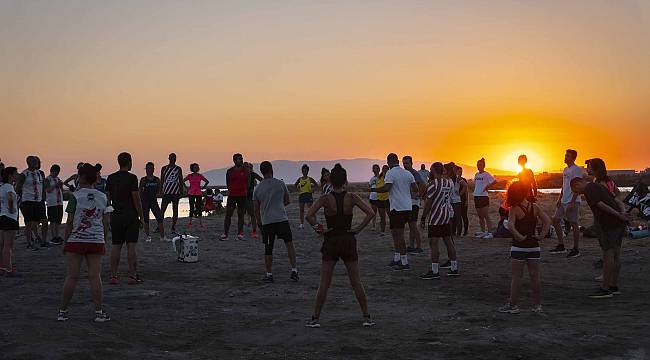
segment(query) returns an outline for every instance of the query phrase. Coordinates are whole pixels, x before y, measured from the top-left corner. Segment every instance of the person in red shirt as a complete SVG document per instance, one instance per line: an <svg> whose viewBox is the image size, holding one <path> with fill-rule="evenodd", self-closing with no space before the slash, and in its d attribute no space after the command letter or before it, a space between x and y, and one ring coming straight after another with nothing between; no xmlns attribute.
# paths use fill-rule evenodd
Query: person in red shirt
<svg viewBox="0 0 650 360"><path fill-rule="evenodd" d="M221 242L227 240L231 223L231 219L235 209L237 209L238 223L238 233L237 238L242 241L244 238L243 227L244 229L244 218L247 204L247 200L250 172L244 165L243 156L238 153L233 155L234 166L227 170L226 177L226 183L228 190L228 194L226 214L224 220L224 232L220 237Z"/></svg>

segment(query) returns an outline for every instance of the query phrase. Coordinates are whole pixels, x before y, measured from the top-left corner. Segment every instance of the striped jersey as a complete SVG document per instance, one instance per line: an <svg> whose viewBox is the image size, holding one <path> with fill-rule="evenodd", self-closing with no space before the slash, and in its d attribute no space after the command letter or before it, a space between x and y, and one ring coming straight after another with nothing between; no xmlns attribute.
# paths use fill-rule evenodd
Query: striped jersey
<svg viewBox="0 0 650 360"><path fill-rule="evenodd" d="M22 189L21 198L21 202L40 202L44 200L43 198L45 181L45 177L43 172L37 169L33 170L26 169L22 173L25 180Z"/></svg>
<svg viewBox="0 0 650 360"><path fill-rule="evenodd" d="M454 184L449 178L434 178L429 183L427 189L427 198L432 200L432 205L429 220L429 225L444 225L450 223L454 215L454 212L450 200Z"/></svg>
<svg viewBox="0 0 650 360"><path fill-rule="evenodd" d="M180 182L182 175L182 171L179 165L165 165L161 170L161 180L163 184L163 195L177 195L181 193Z"/></svg>

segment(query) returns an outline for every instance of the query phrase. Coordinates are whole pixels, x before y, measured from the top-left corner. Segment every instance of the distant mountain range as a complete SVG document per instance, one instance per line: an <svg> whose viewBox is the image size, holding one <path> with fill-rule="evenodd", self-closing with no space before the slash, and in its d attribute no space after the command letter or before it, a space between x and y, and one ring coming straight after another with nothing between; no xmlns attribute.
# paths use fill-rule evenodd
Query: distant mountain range
<svg viewBox="0 0 650 360"><path fill-rule="evenodd" d="M301 168L303 164L307 164L310 168L310 175L318 181L320 178L321 168L331 169L336 163L340 163L347 171L349 182L365 182L369 180L372 175L371 169L373 164L385 165L385 160L359 158L357 159L342 159L322 161L305 161L277 160L271 161L273 165L275 178L282 179L285 183L290 184L294 183L301 175ZM204 172L203 175L210 181L211 185L225 185L225 175L228 168L220 168ZM471 178L476 171L475 167L462 164L456 164L463 168L465 178ZM514 175L513 171L509 171L488 168L487 171L493 174L504 175ZM427 170L432 162L415 160L415 167L418 171L422 163L427 165ZM259 173L259 163L254 163L254 170Z"/></svg>

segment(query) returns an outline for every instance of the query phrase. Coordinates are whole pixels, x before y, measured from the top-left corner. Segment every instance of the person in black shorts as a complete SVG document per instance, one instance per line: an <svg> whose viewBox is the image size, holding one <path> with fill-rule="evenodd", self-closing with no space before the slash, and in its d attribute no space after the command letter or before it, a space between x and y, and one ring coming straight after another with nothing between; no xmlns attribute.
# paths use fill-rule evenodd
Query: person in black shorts
<svg viewBox="0 0 650 360"><path fill-rule="evenodd" d="M25 235L29 249L38 250L36 242L40 242L40 247L49 247L52 245L47 241L48 229L48 224L44 199L45 191L45 175L40 169L40 160L35 156L28 156L26 160L28 168L18 175L15 192L19 195L20 206L25 222ZM38 228L39 222L41 225L41 238L38 237Z"/></svg>
<svg viewBox="0 0 650 360"><path fill-rule="evenodd" d="M220 236L219 240L224 241L228 239L232 217L236 208L238 217L237 230L237 239L244 240L244 219L246 211L250 172L248 168L244 166L243 156L237 153L232 156L234 166L228 169L226 173L226 183L228 190L228 194L226 214L224 218L224 233Z"/></svg>
<svg viewBox="0 0 650 360"><path fill-rule="evenodd" d="M264 177L255 189L253 193L253 197L256 215L255 218L261 230L263 242L265 246L265 262L266 274L262 280L267 283L273 283L272 267L274 242L276 238L280 238L284 240L286 246L290 264L292 268L290 278L294 281L298 281L298 270L296 264L296 254L292 238L292 234L285 208L290 202L289 191L283 181L273 178L273 169L270 162L265 161L260 164L260 170Z"/></svg>
<svg viewBox="0 0 650 360"><path fill-rule="evenodd" d="M118 284L118 270L122 246L126 244L127 248L129 271L128 284L137 284L142 282L137 272L137 260L136 247L139 235L139 226L144 225L142 207L137 176L131 173L132 165L132 156L128 153L124 152L119 154L117 158L120 170L107 177L108 201L112 209L110 219L112 239L111 260L111 277L110 284L114 285Z"/></svg>
<svg viewBox="0 0 650 360"><path fill-rule="evenodd" d="M321 249L322 261L320 285L317 292L313 315L305 326L312 328L320 328L319 318L323 307L332 278L335 266L339 259L343 261L347 270L349 280L362 311L363 319L362 325L366 327L375 325L369 314L366 294L361 281L360 276L356 235L365 228L374 216L372 208L356 194L346 192L347 176L346 170L338 163L331 171L330 180L334 190L329 194L321 196L308 211L306 219L316 232L325 236ZM356 227L352 229L353 211L356 206L366 214L364 220ZM327 230L323 230L323 224L317 224L316 215L320 208L324 208L327 226Z"/></svg>
<svg viewBox="0 0 650 360"><path fill-rule="evenodd" d="M18 216L18 197L15 191L14 186L17 175L17 169L14 167L4 167L0 172L1 177L0 186L0 275L13 276L16 271L12 261L13 255L13 244L16 237L16 233L19 229Z"/></svg>
<svg viewBox="0 0 650 360"><path fill-rule="evenodd" d="M247 193L247 197L246 212L249 217L252 229L251 237L258 238L257 229L258 225L258 221L256 221L256 214L253 197L253 193L258 181L262 181L263 179L261 176L254 172L253 164L245 162L245 166L249 171L249 180Z"/></svg>
<svg viewBox="0 0 650 360"><path fill-rule="evenodd" d="M141 196L143 216L144 228L147 243L151 241L149 222L149 213L152 212L158 224L158 230L161 240L166 241L162 213L156 198L161 195L162 187L162 183L160 179L154 175L154 162L148 162L145 167L146 175L140 179L139 189Z"/></svg>
<svg viewBox="0 0 650 360"><path fill-rule="evenodd" d="M169 164L162 167L161 172L162 191L161 212L163 219L166 212L167 207L171 202L173 211L172 220L171 232L176 233L176 226L178 218L178 209L179 201L183 193L184 187L182 168L176 164L177 157L175 153L171 153L168 158L169 160Z"/></svg>

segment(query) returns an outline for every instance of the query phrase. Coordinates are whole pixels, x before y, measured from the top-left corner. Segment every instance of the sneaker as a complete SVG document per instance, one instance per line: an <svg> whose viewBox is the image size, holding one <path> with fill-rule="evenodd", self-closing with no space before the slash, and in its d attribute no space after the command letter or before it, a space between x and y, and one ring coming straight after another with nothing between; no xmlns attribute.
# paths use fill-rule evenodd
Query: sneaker
<svg viewBox="0 0 650 360"><path fill-rule="evenodd" d="M151 236L147 236L146 241L147 242L151 242L152 241L152 237Z"/></svg>
<svg viewBox="0 0 650 360"><path fill-rule="evenodd" d="M401 262L399 260L397 261L394 260L392 261L386 266L390 267L394 267L401 264Z"/></svg>
<svg viewBox="0 0 650 360"><path fill-rule="evenodd" d="M220 241L226 241L228 239L228 235L226 234L222 234L219 238Z"/></svg>
<svg viewBox="0 0 650 360"><path fill-rule="evenodd" d="M480 238L482 239L490 239L494 238L493 234L489 232L488 232L486 233L485 234L485 235Z"/></svg>
<svg viewBox="0 0 650 360"><path fill-rule="evenodd" d="M102 310L100 311L96 311L95 313L95 317L94 321L97 322L103 323L104 322L110 321L110 319L109 315Z"/></svg>
<svg viewBox="0 0 650 360"><path fill-rule="evenodd" d="M611 290L609 289L604 289L600 288L593 293L587 296L594 299L607 298L612 298L613 296L613 294Z"/></svg>
<svg viewBox="0 0 650 360"><path fill-rule="evenodd" d="M459 270L457 269L455 270L449 270L446 275L446 276L451 277L456 277L460 276Z"/></svg>
<svg viewBox="0 0 650 360"><path fill-rule="evenodd" d="M501 313L515 314L519 314L520 312L520 310L518 306L517 305L513 305L509 303L499 308L498 309L497 311Z"/></svg>
<svg viewBox="0 0 650 360"><path fill-rule="evenodd" d="M399 264L393 267L393 270L396 271L411 271L410 264L402 265L401 262Z"/></svg>
<svg viewBox="0 0 650 360"><path fill-rule="evenodd" d="M68 310L59 310L58 312L57 321L65 321L69 320L68 314Z"/></svg>
<svg viewBox="0 0 650 360"><path fill-rule="evenodd" d="M555 248L549 251L551 254L555 254L566 253L566 250L564 245L562 244L558 244Z"/></svg>
<svg viewBox="0 0 650 360"><path fill-rule="evenodd" d="M440 278L440 274L438 273L433 273L432 269L431 271L430 269L428 272L419 276L420 279L429 280L438 279Z"/></svg>
<svg viewBox="0 0 650 360"><path fill-rule="evenodd" d="M306 327L311 328L320 328L321 326L319 319L312 317L305 325Z"/></svg>
<svg viewBox="0 0 650 360"><path fill-rule="evenodd" d="M416 248L409 246L407 246L406 252L410 254L414 254L414 253L416 249Z"/></svg>
<svg viewBox="0 0 650 360"><path fill-rule="evenodd" d="M40 247L45 248L49 248L53 246L50 242L42 242L41 244L40 242Z"/></svg>
<svg viewBox="0 0 650 360"><path fill-rule="evenodd" d="M62 238L57 236L58 237L54 237L51 241L52 244L55 245L59 245L63 243L65 241Z"/></svg>
<svg viewBox="0 0 650 360"><path fill-rule="evenodd" d="M534 305L531 309L532 312L538 314L543 314L544 312L542 306L543 305L537 304L539 305Z"/></svg>
<svg viewBox="0 0 650 360"><path fill-rule="evenodd" d="M304 229L304 225L302 224L300 224L299 227L299 229Z"/></svg>
<svg viewBox="0 0 650 360"><path fill-rule="evenodd" d="M424 250L421 248L416 248L414 252L416 256L417 255L420 255L424 253Z"/></svg>
<svg viewBox="0 0 650 360"><path fill-rule="evenodd" d="M574 248L575 249L571 249L567 255L567 258L576 258L580 256L581 255L579 250Z"/></svg>
<svg viewBox="0 0 650 360"><path fill-rule="evenodd" d="M118 283L118 277L116 276L111 276L110 280L110 284L113 285L117 285Z"/></svg>
<svg viewBox="0 0 650 360"><path fill-rule="evenodd" d="M611 286L609 289L610 292L614 295L621 295L621 293L618 287L614 286Z"/></svg>
<svg viewBox="0 0 650 360"><path fill-rule="evenodd" d="M237 239L240 240L244 240L244 233L240 233L237 235Z"/></svg>
<svg viewBox="0 0 650 360"><path fill-rule="evenodd" d="M603 274L600 275L594 278L594 280L598 282L602 282L603 280Z"/></svg>
<svg viewBox="0 0 650 360"><path fill-rule="evenodd" d="M253 232L252 230L251 237L256 239L258 238L258 234L257 231L254 230Z"/></svg>
<svg viewBox="0 0 650 360"><path fill-rule="evenodd" d="M137 275L130 275L128 278L128 284L130 285L134 285L143 283L143 280Z"/></svg>
<svg viewBox="0 0 650 360"><path fill-rule="evenodd" d="M372 320L370 316L364 316L364 318L362 324L363 327L371 327L376 325L376 323Z"/></svg>
<svg viewBox="0 0 650 360"><path fill-rule="evenodd" d="M262 280L265 283L272 283L274 282L273 275L265 275Z"/></svg>
<svg viewBox="0 0 650 360"><path fill-rule="evenodd" d="M486 233L485 231L479 231L481 232L476 232L474 233L474 237L478 238L482 238Z"/></svg>
<svg viewBox="0 0 650 360"><path fill-rule="evenodd" d="M438 267L441 269L449 269L451 268L451 264L449 260L447 261L443 264Z"/></svg>
<svg viewBox="0 0 650 360"><path fill-rule="evenodd" d="M290 277L290 279L294 281L295 282L299 281L299 276L297 271L292 271Z"/></svg>

